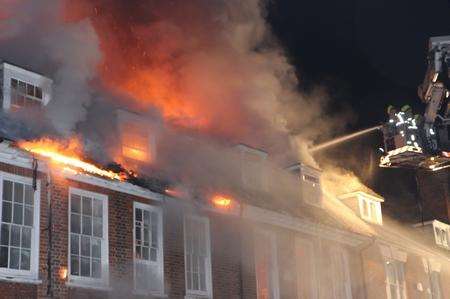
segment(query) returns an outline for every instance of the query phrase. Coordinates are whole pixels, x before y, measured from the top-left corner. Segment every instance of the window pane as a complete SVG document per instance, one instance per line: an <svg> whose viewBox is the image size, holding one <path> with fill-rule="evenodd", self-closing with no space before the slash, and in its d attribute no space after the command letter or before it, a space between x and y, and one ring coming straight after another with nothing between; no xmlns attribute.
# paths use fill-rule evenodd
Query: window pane
<svg viewBox="0 0 450 299"><path fill-rule="evenodd" d="M81 255L83 256L87 256L89 257L91 255L90 250L91 245L90 238L90 237L81 236Z"/></svg>
<svg viewBox="0 0 450 299"><path fill-rule="evenodd" d="M33 226L33 206L31 206L25 205L25 211L24 220L24 224L28 226Z"/></svg>
<svg viewBox="0 0 450 299"><path fill-rule="evenodd" d="M81 261L81 276L90 277L90 259L88 258L83 258L82 256Z"/></svg>
<svg viewBox="0 0 450 299"><path fill-rule="evenodd" d="M101 241L102 240L93 238L91 241L92 241L92 257L99 258L101 258Z"/></svg>
<svg viewBox="0 0 450 299"><path fill-rule="evenodd" d="M199 288L198 274L197 273L193 273L193 287L192 285L193 290L198 290Z"/></svg>
<svg viewBox="0 0 450 299"><path fill-rule="evenodd" d="M21 258L20 269L25 270L30 270L30 257L31 251L27 249L22 249L21 252Z"/></svg>
<svg viewBox="0 0 450 299"><path fill-rule="evenodd" d="M23 205L21 204L14 204L13 219L13 221L14 223L22 225L23 223Z"/></svg>
<svg viewBox="0 0 450 299"><path fill-rule="evenodd" d="M73 194L71 196L71 212L80 214L81 212L81 200L80 196Z"/></svg>
<svg viewBox="0 0 450 299"><path fill-rule="evenodd" d="M92 217L83 215L82 218L82 234L87 235L91 235L92 233Z"/></svg>
<svg viewBox="0 0 450 299"><path fill-rule="evenodd" d="M87 197L83 197L82 200L82 207L83 215L87 215L91 216L92 214L92 202L91 198Z"/></svg>
<svg viewBox="0 0 450 299"><path fill-rule="evenodd" d="M27 227L22 227L22 240L21 247L23 248L27 248L27 249L31 248L31 228Z"/></svg>
<svg viewBox="0 0 450 299"><path fill-rule="evenodd" d="M142 258L141 247L142 246L136 246L136 250L135 248L136 254L136 258L140 259Z"/></svg>
<svg viewBox="0 0 450 299"><path fill-rule="evenodd" d="M200 290L205 291L206 291L206 277L204 273L200 273Z"/></svg>
<svg viewBox="0 0 450 299"><path fill-rule="evenodd" d="M21 249L14 248L10 248L10 267L8 268L15 269L19 269L20 250Z"/></svg>
<svg viewBox="0 0 450 299"><path fill-rule="evenodd" d="M4 246L1 246L0 249L0 267L8 267L8 247Z"/></svg>
<svg viewBox="0 0 450 299"><path fill-rule="evenodd" d="M80 274L79 269L79 257L77 256L73 256L72 254L71 259L71 275L78 275Z"/></svg>
<svg viewBox="0 0 450 299"><path fill-rule="evenodd" d="M34 94L34 86L30 84L27 84L26 87L26 91L27 95L34 96L35 92Z"/></svg>
<svg viewBox="0 0 450 299"><path fill-rule="evenodd" d="M135 231L135 238L137 243L140 244L141 238L141 232L142 230L140 226L136 226Z"/></svg>
<svg viewBox="0 0 450 299"><path fill-rule="evenodd" d="M137 208L136 207L135 214L136 212L135 218L136 216L136 221L142 221L142 210Z"/></svg>
<svg viewBox="0 0 450 299"><path fill-rule="evenodd" d="M70 248L71 254L75 254L78 255L79 253L79 245L80 247L79 240L79 235L71 234L70 238Z"/></svg>
<svg viewBox="0 0 450 299"><path fill-rule="evenodd" d="M144 224L148 226L150 225L150 212L146 210L143 211Z"/></svg>
<svg viewBox="0 0 450 299"><path fill-rule="evenodd" d="M12 204L9 202L5 202L4 200L3 204L2 213L2 222L6 222L10 223L11 222L12 210Z"/></svg>
<svg viewBox="0 0 450 299"><path fill-rule="evenodd" d="M23 184L19 183L14 183L14 201L16 202L23 203L24 191Z"/></svg>
<svg viewBox="0 0 450 299"><path fill-rule="evenodd" d="M25 185L25 203L29 205L33 205L34 201L34 191L31 185Z"/></svg>
<svg viewBox="0 0 450 299"><path fill-rule="evenodd" d="M23 82L18 80L18 88L19 92L24 93L25 95L26 91L26 83Z"/></svg>
<svg viewBox="0 0 450 299"><path fill-rule="evenodd" d="M80 233L80 225L81 227L80 220L80 215L72 214L71 215L71 232L76 233Z"/></svg>
<svg viewBox="0 0 450 299"><path fill-rule="evenodd" d="M143 231L144 237L144 246L149 246L149 230L146 228L145 227Z"/></svg>
<svg viewBox="0 0 450 299"><path fill-rule="evenodd" d="M11 241L10 245L13 246L20 247L20 230L21 230L20 226L12 225L11 228Z"/></svg>
<svg viewBox="0 0 450 299"><path fill-rule="evenodd" d="M93 216L96 217L102 217L102 201L98 199L94 199L93 202Z"/></svg>
<svg viewBox="0 0 450 299"><path fill-rule="evenodd" d="M93 235L97 237L102 237L102 227L103 229L102 222L102 218L93 217Z"/></svg>
<svg viewBox="0 0 450 299"><path fill-rule="evenodd" d="M151 248L150 251L150 260L152 261L156 261L157 259L157 250L155 248Z"/></svg>
<svg viewBox="0 0 450 299"><path fill-rule="evenodd" d="M35 96L40 99L42 99L42 89L38 87L36 87L36 91L35 89L36 93Z"/></svg>
<svg viewBox="0 0 450 299"><path fill-rule="evenodd" d="M12 195L13 183L10 181L4 180L3 183L3 200L8 201L12 201Z"/></svg>
<svg viewBox="0 0 450 299"><path fill-rule="evenodd" d="M0 244L8 246L9 244L9 229L10 225L6 224L2 224L1 227L1 239Z"/></svg>
<svg viewBox="0 0 450 299"><path fill-rule="evenodd" d="M92 277L96 278L100 278L101 276L101 261L98 259L92 259Z"/></svg>
<svg viewBox="0 0 450 299"><path fill-rule="evenodd" d="M144 260L149 260L149 248L147 247L143 247L142 250L142 256Z"/></svg>
<svg viewBox="0 0 450 299"><path fill-rule="evenodd" d="M11 87L15 89L17 88L18 82L16 79L11 79Z"/></svg>

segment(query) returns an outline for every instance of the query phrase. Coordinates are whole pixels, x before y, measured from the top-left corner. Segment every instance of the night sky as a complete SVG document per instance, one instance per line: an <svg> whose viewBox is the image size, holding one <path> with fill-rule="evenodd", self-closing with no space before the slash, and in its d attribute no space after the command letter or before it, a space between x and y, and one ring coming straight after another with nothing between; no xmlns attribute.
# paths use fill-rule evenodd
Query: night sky
<svg viewBox="0 0 450 299"><path fill-rule="evenodd" d="M325 86L331 96L337 112L342 105L351 107L356 117L348 125L348 132L376 125L385 120L387 106L391 104L400 107L405 104L411 105L416 113L422 114L424 108L417 95L417 86L422 82L426 67L426 50L428 37L439 35L450 35L450 2L445 0L380 0L376 1L360 0L317 0L313 1L297 0L273 0L269 5L268 18L275 34L284 47L291 62L296 67L300 81L300 88L306 90L318 85ZM373 189L386 197L385 207L390 207L394 214L404 215L414 213L417 200L413 171L379 169L376 164L379 156L376 151L377 147L382 144L381 134L374 134L331 150L324 154L338 158L338 163L353 170Z"/></svg>

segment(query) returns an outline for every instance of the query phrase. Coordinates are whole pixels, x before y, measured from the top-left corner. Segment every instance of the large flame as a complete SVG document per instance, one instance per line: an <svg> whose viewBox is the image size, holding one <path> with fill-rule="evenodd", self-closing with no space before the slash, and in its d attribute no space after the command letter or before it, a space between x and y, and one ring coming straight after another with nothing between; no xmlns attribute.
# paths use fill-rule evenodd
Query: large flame
<svg viewBox="0 0 450 299"><path fill-rule="evenodd" d="M99 168L93 164L83 161L81 157L82 148L81 144L77 138L72 138L67 141L59 141L48 138L42 138L42 139L31 141L19 141L18 146L23 149L30 152L50 159L54 163L62 166L63 169L73 172L79 172L76 170L79 170L104 177L117 180L122 180L121 174Z"/></svg>

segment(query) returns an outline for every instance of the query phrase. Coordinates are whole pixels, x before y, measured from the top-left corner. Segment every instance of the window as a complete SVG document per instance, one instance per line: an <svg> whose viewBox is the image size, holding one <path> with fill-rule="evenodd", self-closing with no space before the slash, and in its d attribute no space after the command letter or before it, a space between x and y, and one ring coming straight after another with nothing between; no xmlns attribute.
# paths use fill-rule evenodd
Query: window
<svg viewBox="0 0 450 299"><path fill-rule="evenodd" d="M22 107L41 107L42 103L42 88L38 87L13 78L11 78L11 107L16 109Z"/></svg>
<svg viewBox="0 0 450 299"><path fill-rule="evenodd" d="M435 240L437 245L442 247L449 248L449 226L446 224L435 220L433 221L433 225L435 236Z"/></svg>
<svg viewBox="0 0 450 299"><path fill-rule="evenodd" d="M279 299L278 282L278 270L275 235L265 231L260 231L255 234L255 267L257 287L257 299Z"/></svg>
<svg viewBox="0 0 450 299"><path fill-rule="evenodd" d="M0 275L5 275L9 277L20 277L32 279L37 279L38 267L39 227L39 188L35 191L32 187L32 179L1 173L2 194L1 199L1 207L0 256Z"/></svg>
<svg viewBox="0 0 450 299"><path fill-rule="evenodd" d="M359 201L361 217L365 220L375 223L380 224L382 224L381 207L381 206L380 202L372 200L362 196L359 196Z"/></svg>
<svg viewBox="0 0 450 299"><path fill-rule="evenodd" d="M404 271L404 263L400 261L396 260L388 260L385 265L386 273L387 291L388 299L406 299L406 289Z"/></svg>
<svg viewBox="0 0 450 299"><path fill-rule="evenodd" d="M313 244L305 240L296 239L295 252L296 265L297 273L297 297L303 299L314 299L318 297L317 288L316 275L315 270L314 251Z"/></svg>
<svg viewBox="0 0 450 299"><path fill-rule="evenodd" d="M205 217L189 216L185 218L184 226L185 242L185 252L186 288L188 295L196 295L212 297L211 266L209 231L209 220Z"/></svg>
<svg viewBox="0 0 450 299"><path fill-rule="evenodd" d="M347 253L341 248L333 248L330 253L331 261L332 284L333 296L334 299L352 299L351 284L348 266L348 260Z"/></svg>
<svg viewBox="0 0 450 299"><path fill-rule="evenodd" d="M440 273L437 271L431 271L430 275L431 291L431 298L434 299L440 299L442 298L441 294L441 290Z"/></svg>
<svg viewBox="0 0 450 299"><path fill-rule="evenodd" d="M134 261L135 289L141 292L163 294L163 258L162 235L162 210L158 207L154 207L136 202L134 204Z"/></svg>
<svg viewBox="0 0 450 299"><path fill-rule="evenodd" d="M149 134L147 130L144 125L139 125L137 123L126 122L122 124L122 152L123 156L131 159L141 161L143 162L151 160L150 153L150 143Z"/></svg>
<svg viewBox="0 0 450 299"><path fill-rule="evenodd" d="M108 261L108 236L107 223L108 219L107 206L107 196L74 188L70 188L70 198L69 203L70 207L69 216L70 229L69 248L69 274L70 282L94 283L97 284L102 281L106 285L108 277L108 271L107 267Z"/></svg>

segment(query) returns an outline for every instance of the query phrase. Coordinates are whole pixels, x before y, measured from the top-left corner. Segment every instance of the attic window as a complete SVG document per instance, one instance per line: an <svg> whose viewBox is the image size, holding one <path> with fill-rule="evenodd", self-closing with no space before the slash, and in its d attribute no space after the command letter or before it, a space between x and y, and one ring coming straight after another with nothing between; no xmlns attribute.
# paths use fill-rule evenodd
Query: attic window
<svg viewBox="0 0 450 299"><path fill-rule="evenodd" d="M38 87L13 78L11 78L11 107L17 109L21 107L41 107L42 103L42 88Z"/></svg>
<svg viewBox="0 0 450 299"><path fill-rule="evenodd" d="M149 145L148 134L144 128L138 125L131 123L124 123L122 129L122 153L125 157L140 161L147 161L150 159L149 154Z"/></svg>
<svg viewBox="0 0 450 299"><path fill-rule="evenodd" d="M381 204L377 201L361 196L359 196L359 204L361 217L365 220L373 223L382 224Z"/></svg>
<svg viewBox="0 0 450 299"><path fill-rule="evenodd" d="M319 184L319 179L316 177L309 175L305 174L304 176L303 174L303 180L306 181L313 183L313 185L315 184Z"/></svg>
<svg viewBox="0 0 450 299"><path fill-rule="evenodd" d="M450 248L449 243L449 226L444 223L436 221L433 222L433 223L436 245L444 247L448 249Z"/></svg>

